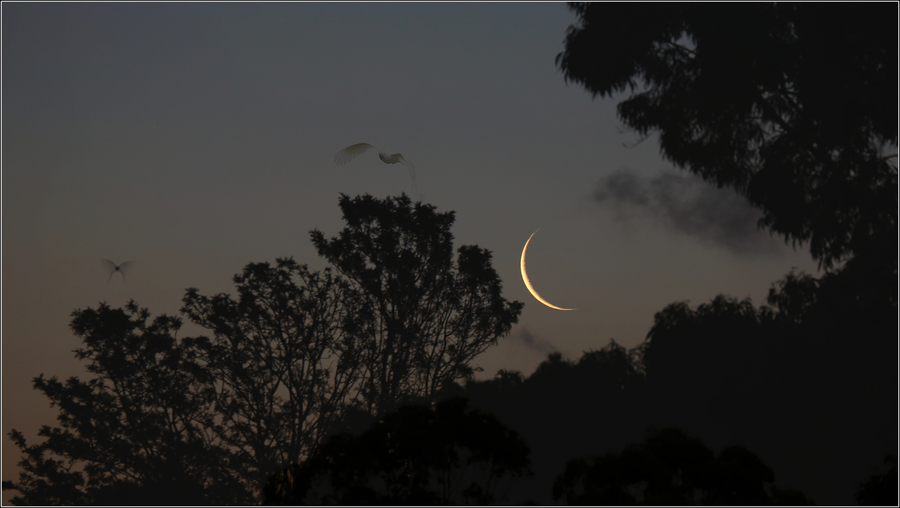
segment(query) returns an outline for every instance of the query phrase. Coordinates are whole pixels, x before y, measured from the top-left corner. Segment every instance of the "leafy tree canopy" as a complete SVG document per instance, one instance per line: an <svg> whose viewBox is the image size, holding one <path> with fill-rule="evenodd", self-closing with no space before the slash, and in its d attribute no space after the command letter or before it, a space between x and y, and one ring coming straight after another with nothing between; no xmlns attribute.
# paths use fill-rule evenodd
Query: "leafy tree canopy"
<svg viewBox="0 0 900 508"><path fill-rule="evenodd" d="M550 486L566 461L589 450L598 453L619 449L623 441L638 440L640 429L678 427L718 446L735 441L761 454L779 477L824 500L851 493L850 482L862 477L870 455L896 449L896 310L862 303L847 287L846 274L832 272L820 278L793 272L771 286L767 307L721 295L694 308L684 301L668 305L656 315L647 341L627 351L613 341L599 351L586 351L577 362L553 353L529 376L501 370L493 380L469 381L456 392L470 397L474 406L494 413L523 436L531 446L536 476L515 486L524 496L549 504ZM792 491L773 490L768 493L775 504L804 504ZM808 459L826 449L827 458ZM627 490L633 497L640 486L630 485Z"/></svg>
<svg viewBox="0 0 900 508"><path fill-rule="evenodd" d="M472 360L507 334L518 319L523 303L506 301L501 295L501 281L492 266L490 251L474 246L462 245L454 261L450 228L455 219L453 212L437 213L434 206L413 202L405 196L380 200L368 195L352 198L341 194L340 204L347 226L336 237L328 239L317 229L310 234L319 253L336 267L338 272L349 280L357 314L361 316L364 328L358 347L368 371L363 381L364 404L371 414L381 414L399 402L429 400L446 384L469 377L473 373Z"/></svg>
<svg viewBox="0 0 900 508"><path fill-rule="evenodd" d="M627 89L632 94L618 105L618 113L624 123L646 137L657 131L663 156L720 187L731 186L764 212L760 224L794 242L809 242L812 256L828 269L851 256L867 255L893 267L888 274L896 277L897 229L897 168L883 150L896 151L898 100L897 4L891 3L849 4L761 3L713 4L670 3L652 6L632 3L570 3L579 19L568 31L564 50L556 59L567 80L582 85L595 96L607 97Z"/></svg>
<svg viewBox="0 0 900 508"><path fill-rule="evenodd" d="M742 446L726 446L717 456L698 439L689 437L677 429L668 428L660 430L649 429L643 443L626 447L623 451L591 458L571 460L553 485L554 499L577 505L684 505L693 504L716 505L752 505L775 504L811 504L803 495L795 491L779 490L773 487L774 476L771 469L754 454Z"/></svg>
<svg viewBox="0 0 900 508"><path fill-rule="evenodd" d="M315 455L302 464L293 466L273 475L266 489L266 504L332 504L355 505L386 504L486 504L498 501L496 491L500 480L529 474L529 449L517 434L504 426L492 415L468 408L467 399L452 398L439 402L433 409L423 405L403 406L383 418L360 436L345 434L335 436Z"/></svg>
<svg viewBox="0 0 900 508"><path fill-rule="evenodd" d="M76 335L83 338L84 346L75 350L76 358L88 361L87 370L97 376L85 382L75 377L63 382L38 376L33 383L60 410L58 427L42 426L38 434L46 440L29 446L21 432L14 430L9 434L23 453L19 483L4 482L3 488L20 491L11 501L16 505L103 504L126 504L243 503L251 499L241 477L230 474L228 465L235 455L216 443L204 430L210 426L209 400L203 389L212 379L199 360L198 339L177 339L180 320L162 315L149 322L149 312L131 303L124 309L113 309L102 303L99 308L73 312L71 327Z"/></svg>

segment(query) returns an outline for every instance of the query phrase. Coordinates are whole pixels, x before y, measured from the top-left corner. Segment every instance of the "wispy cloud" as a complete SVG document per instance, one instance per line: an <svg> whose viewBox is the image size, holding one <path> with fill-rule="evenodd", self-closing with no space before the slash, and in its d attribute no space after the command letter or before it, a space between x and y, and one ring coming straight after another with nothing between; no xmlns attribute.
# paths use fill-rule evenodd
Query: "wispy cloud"
<svg viewBox="0 0 900 508"><path fill-rule="evenodd" d="M602 205L613 207L617 212L616 219L627 220L636 215L649 215L681 233L722 246L733 252L743 254L752 253L773 252L777 244L766 231L758 229L757 224L762 214L732 189L719 189L696 176L664 173L648 179L629 169L620 169L600 180L592 196Z"/></svg>
<svg viewBox="0 0 900 508"><path fill-rule="evenodd" d="M544 355L552 353L559 352L559 349L548 340L544 338L536 336L523 326L510 334L510 338L515 342L519 343Z"/></svg>

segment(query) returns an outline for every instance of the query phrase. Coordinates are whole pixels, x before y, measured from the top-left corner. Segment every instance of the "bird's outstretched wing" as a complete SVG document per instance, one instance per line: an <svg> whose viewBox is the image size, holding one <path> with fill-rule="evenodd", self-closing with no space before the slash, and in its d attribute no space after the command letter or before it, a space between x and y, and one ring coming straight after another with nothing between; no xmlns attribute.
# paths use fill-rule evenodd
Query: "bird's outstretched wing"
<svg viewBox="0 0 900 508"><path fill-rule="evenodd" d="M340 165L345 165L358 156L371 148L375 148L374 146L368 143L359 143L347 147L336 153L334 160L335 164Z"/></svg>
<svg viewBox="0 0 900 508"><path fill-rule="evenodd" d="M102 259L102 263L105 269L111 274L116 271L117 267L117 265L113 262L107 259Z"/></svg>

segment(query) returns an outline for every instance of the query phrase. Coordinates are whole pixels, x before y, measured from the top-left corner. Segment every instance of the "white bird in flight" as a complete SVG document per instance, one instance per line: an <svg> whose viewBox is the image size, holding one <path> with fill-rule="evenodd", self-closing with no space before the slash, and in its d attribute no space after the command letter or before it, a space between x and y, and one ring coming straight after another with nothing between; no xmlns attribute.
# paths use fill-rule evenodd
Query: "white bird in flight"
<svg viewBox="0 0 900 508"><path fill-rule="evenodd" d="M377 148L373 145L368 143L359 143L347 147L339 151L335 156L334 162L338 165L345 165L361 154L372 148ZM399 153L388 155L382 149L378 153L379 158L386 164L394 164L400 162L408 168L410 174L412 187L415 192L416 186L414 167L412 163L405 159L403 155Z"/></svg>
<svg viewBox="0 0 900 508"><path fill-rule="evenodd" d="M108 283L110 282L113 275L117 272L121 273L123 278L123 283L125 280L125 272L131 267L131 262L126 261L118 265L111 261L107 259L103 259L104 264L109 272L110 273Z"/></svg>

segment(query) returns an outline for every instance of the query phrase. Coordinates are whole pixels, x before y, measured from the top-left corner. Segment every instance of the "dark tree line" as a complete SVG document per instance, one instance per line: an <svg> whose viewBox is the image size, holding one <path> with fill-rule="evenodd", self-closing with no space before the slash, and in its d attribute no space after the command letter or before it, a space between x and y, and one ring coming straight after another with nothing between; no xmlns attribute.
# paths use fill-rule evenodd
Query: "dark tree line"
<svg viewBox="0 0 900 508"><path fill-rule="evenodd" d="M620 452L569 461L565 470L554 482L553 497L570 505L794 505L812 504L802 493L770 486L774 480L773 471L752 452L741 446L735 445L725 447L716 455L698 439L689 437L677 429L649 429L643 443L630 445Z"/></svg>
<svg viewBox="0 0 900 508"><path fill-rule="evenodd" d="M887 340L896 324L896 314L852 311L856 301L852 295L839 296L837 276L818 278L792 273L771 287L767 305L760 306L721 295L694 308L683 302L670 304L656 315L646 342L628 350L612 341L601 350L585 352L577 361L565 360L558 354L550 355L531 376L500 370L493 380L468 382L454 393L471 398L473 406L493 412L531 445L535 478L515 484L523 498L549 504L550 485L556 481L555 497L570 504L666 504L680 502L723 504L805 504L810 501L848 503L872 466L897 447L897 385L896 346ZM733 495L714 490L710 471L691 493L671 491L672 477L651 472L655 459L628 463L635 468L629 476L616 476L610 472L637 456L625 446L640 441L644 429L675 429L697 438L709 449L707 469L716 470L714 448L721 454L734 445L750 451L764 463L769 472L758 476L754 498L739 488ZM896 476L882 473L863 487L864 492L895 493L883 504L892 504L896 498ZM742 477L744 469L736 465L732 473Z"/></svg>
<svg viewBox="0 0 900 508"><path fill-rule="evenodd" d="M534 477L511 478L509 502L585 504L751 504L800 505L840 498L892 505L897 476L889 470L868 478L871 465L896 445L896 368L892 355L871 355L884 349L884 328L891 322L869 322L850 310L855 301L851 294L838 299L833 277L816 278L794 272L772 285L766 306L722 296L693 308L685 303L672 303L656 315L647 340L630 351L613 341L572 361L553 353L529 376L501 369L493 379L447 386L441 397L468 397L472 407L496 415L499 422L513 430L529 446ZM297 471L325 471L342 468L360 446L358 439L346 434L339 443L354 443L346 448L333 448L321 458L328 466L299 465ZM327 478L316 484L322 489L347 488L360 480ZM366 478L379 477L379 465L364 467ZM409 498L382 493L384 502L399 502ZM297 497L271 497L269 502L284 503ZM303 489L315 484L308 475ZM844 344L852 336L857 344Z"/></svg>
<svg viewBox="0 0 900 508"><path fill-rule="evenodd" d="M408 405L388 414L359 436L347 433L337 435L305 462L285 469L272 476L265 490L265 504L409 505L488 504L506 501L501 484L508 484L509 479L529 474L529 448L521 438L498 421L495 416L469 408L466 399L450 398L437 403L433 408L426 405Z"/></svg>

